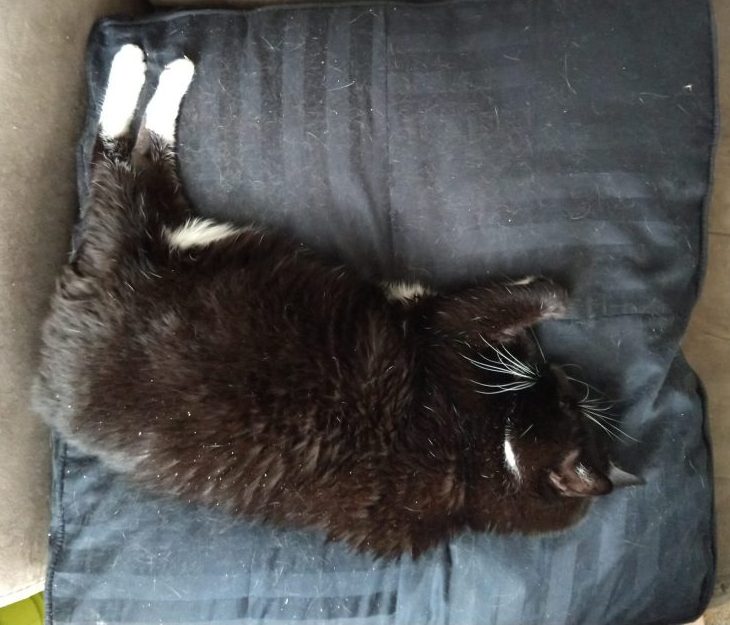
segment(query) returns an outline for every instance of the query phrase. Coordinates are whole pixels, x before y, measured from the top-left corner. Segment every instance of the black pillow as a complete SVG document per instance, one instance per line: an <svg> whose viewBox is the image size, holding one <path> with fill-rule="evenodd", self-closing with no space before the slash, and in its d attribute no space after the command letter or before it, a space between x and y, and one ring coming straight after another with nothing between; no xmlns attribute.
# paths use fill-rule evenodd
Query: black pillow
<svg viewBox="0 0 730 625"><path fill-rule="evenodd" d="M81 146L79 189L86 195L88 158L111 56L126 41L145 47L153 73L184 52L197 61L197 74L182 109L179 132L181 170L186 190L201 214L239 221L251 218L287 229L322 252L358 265L373 277L415 277L438 286L493 276L549 275L568 283L575 297L571 317L541 327L542 344L556 359L581 365L584 376L616 398L623 429L634 438L615 445L623 466L646 477L647 484L597 501L587 520L569 532L543 537L464 535L416 560L376 561L312 533L277 530L234 520L216 512L145 494L60 441L56 446L51 559L47 593L49 623L279 623L563 625L660 625L693 620L703 609L712 587L714 559L711 476L702 393L678 346L697 293L704 260L704 218L714 133L713 57L709 9L705 0L469 0L426 4L384 4L176 13L130 22L105 20L94 29L89 50L90 115Z"/></svg>

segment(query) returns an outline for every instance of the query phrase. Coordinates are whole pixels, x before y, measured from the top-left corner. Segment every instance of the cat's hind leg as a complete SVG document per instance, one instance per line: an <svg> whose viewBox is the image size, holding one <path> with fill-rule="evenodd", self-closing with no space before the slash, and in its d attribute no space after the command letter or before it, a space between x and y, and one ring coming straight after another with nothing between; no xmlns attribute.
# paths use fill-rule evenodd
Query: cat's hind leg
<svg viewBox="0 0 730 625"><path fill-rule="evenodd" d="M152 212L151 218L154 222L152 229L156 241L167 247L164 239L168 231L179 227L191 218L191 211L183 194L177 170L176 137L177 123L183 99L193 79L195 65L186 56L175 60L164 67L153 95L146 107L142 123L132 155L132 161L140 175L140 179Z"/></svg>
<svg viewBox="0 0 730 625"><path fill-rule="evenodd" d="M168 64L161 73L156 91L147 105L142 128L135 149L136 157L145 163L142 168L147 191L152 196L160 222L158 232L162 232L164 249L182 252L190 249L207 247L221 240L230 238L250 230L225 223L220 223L213 220L194 217L181 191L176 164L177 123L182 102L193 78L195 70L193 62L185 56Z"/></svg>
<svg viewBox="0 0 730 625"><path fill-rule="evenodd" d="M123 255L123 251L134 248L145 227L145 216L139 206L135 174L130 160L132 143L132 126L146 74L145 54L137 45L126 44L118 50L112 60L99 117L99 129L91 166L91 181L88 197L81 214L81 223L75 239L76 246L72 257L79 275L105 275L119 265L116 259Z"/></svg>
<svg viewBox="0 0 730 625"><path fill-rule="evenodd" d="M132 44L126 44L120 48L113 59L100 115L100 133L102 140L113 141L128 137L135 114L140 93L145 83L146 66L144 53L139 47Z"/></svg>
<svg viewBox="0 0 730 625"><path fill-rule="evenodd" d="M146 109L144 127L158 137L171 148L176 144L176 126L182 100L188 89L194 74L194 63L184 56L168 64L160 75L158 86Z"/></svg>

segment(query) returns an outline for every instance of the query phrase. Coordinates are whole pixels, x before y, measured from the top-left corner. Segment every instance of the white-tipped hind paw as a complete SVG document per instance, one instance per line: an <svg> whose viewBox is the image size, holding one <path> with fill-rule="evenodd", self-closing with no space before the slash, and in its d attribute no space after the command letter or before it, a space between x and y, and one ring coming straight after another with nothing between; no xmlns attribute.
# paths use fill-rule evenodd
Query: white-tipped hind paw
<svg viewBox="0 0 730 625"><path fill-rule="evenodd" d="M126 44L119 49L112 61L108 82L101 110L100 121L101 134L105 137L111 139L122 137L128 133L136 110L140 92L145 82L146 65L144 51L139 47L132 44Z"/></svg>
<svg viewBox="0 0 730 625"><path fill-rule="evenodd" d="M193 77L195 69L194 63L186 55L173 61L166 65L163 71L163 76L168 76L168 79L179 85L183 94L185 93Z"/></svg>
<svg viewBox="0 0 730 625"><path fill-rule="evenodd" d="M146 109L145 122L145 127L164 139L171 144L175 142L175 127L182 99L187 91L194 75L194 64L190 59L184 57L167 64L160 76L158 86Z"/></svg>

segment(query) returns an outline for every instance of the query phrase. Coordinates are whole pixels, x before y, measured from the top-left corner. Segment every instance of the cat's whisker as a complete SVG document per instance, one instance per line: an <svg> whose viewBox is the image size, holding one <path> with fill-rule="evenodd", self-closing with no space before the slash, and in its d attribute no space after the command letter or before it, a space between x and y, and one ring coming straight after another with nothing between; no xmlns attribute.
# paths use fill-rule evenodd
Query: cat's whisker
<svg viewBox="0 0 730 625"><path fill-rule="evenodd" d="M531 387L532 384L523 383L518 385L510 386L506 386L497 390L493 391L489 391L475 390L476 393L486 395L498 394L517 391L526 389Z"/></svg>
<svg viewBox="0 0 730 625"><path fill-rule="evenodd" d="M510 362L514 363L515 367L519 368L527 373L535 375L535 373L531 367L525 363L516 358L504 345L501 345L497 352L506 356Z"/></svg>
<svg viewBox="0 0 730 625"><path fill-rule="evenodd" d="M594 422L600 424L604 430L609 429L616 435L620 435L628 439L638 442L638 440L627 433L617 425L622 422L609 414L615 404L605 399L595 398L589 398L590 390L593 390L600 394L594 387L578 379L567 376L569 379L585 387L588 394L579 402L579 406L583 414Z"/></svg>
<svg viewBox="0 0 730 625"><path fill-rule="evenodd" d="M496 354L497 360L491 359L481 354L480 355L485 361L506 367L512 370L517 370L532 376L537 376L537 371L535 370L526 363L521 361L517 358L503 345L498 348L491 344L481 335L479 335L482 341Z"/></svg>
<svg viewBox="0 0 730 625"><path fill-rule="evenodd" d="M534 422L533 424L531 424L520 434L519 438L523 438L534 426Z"/></svg>
<svg viewBox="0 0 730 625"><path fill-rule="evenodd" d="M509 369L511 370L506 370L511 376L523 379L532 381L534 380L533 376L527 375L521 372ZM493 371L497 372L504 371L503 369L495 368L491 368L487 367L483 367L484 369Z"/></svg>
<svg viewBox="0 0 730 625"><path fill-rule="evenodd" d="M537 373L525 363L519 360L502 344L501 349L497 348L492 345L489 345L497 355L498 361L506 367L510 367L527 375L532 377L536 377Z"/></svg>
<svg viewBox="0 0 730 625"><path fill-rule="evenodd" d="M586 408L593 411L600 413L610 413L612 406L597 406L593 404L586 402L581 402L580 405L582 408Z"/></svg>
<svg viewBox="0 0 730 625"><path fill-rule="evenodd" d="M636 442L640 442L638 440L627 433L624 430L614 423L605 421L601 419L596 415L592 415L597 419L598 419L607 427L617 433L623 436Z"/></svg>
<svg viewBox="0 0 730 625"><path fill-rule="evenodd" d="M525 390L531 387L527 386L516 386L514 387L508 387L500 388L493 390L476 390L475 392L479 394L483 394L487 395L514 392Z"/></svg>
<svg viewBox="0 0 730 625"><path fill-rule="evenodd" d="M589 398L583 401L582 403L587 406L594 408L599 408L603 410L610 409L614 407L614 403L610 401L603 399L593 398L589 397Z"/></svg>
<svg viewBox="0 0 730 625"><path fill-rule="evenodd" d="M613 405L616 403L615 402L607 399L603 396L599 397L592 397L587 401L594 404L600 404Z"/></svg>
<svg viewBox="0 0 730 625"><path fill-rule="evenodd" d="M509 371L513 371L513 367L502 361L490 359L491 358L486 358L483 354L479 354L479 361L485 364L488 364L495 367L502 368Z"/></svg>
<svg viewBox="0 0 730 625"><path fill-rule="evenodd" d="M640 443L640 440L629 434L622 429L615 425L607 424L608 425L612 427L617 433L625 438L637 443Z"/></svg>
<svg viewBox="0 0 730 625"><path fill-rule="evenodd" d="M513 373L511 369L507 369L502 366L500 367L496 361L492 361L487 359L479 360L474 359L460 352L461 357L474 364L483 368L490 367L498 371L495 372L509 374Z"/></svg>
<svg viewBox="0 0 730 625"><path fill-rule="evenodd" d="M582 410L592 412L599 415L603 417L605 417L611 414L606 412L602 410L596 410L590 407L583 404L579 404L579 408Z"/></svg>
<svg viewBox="0 0 730 625"><path fill-rule="evenodd" d="M640 442L640 441L626 432L616 424L621 421L595 413L589 410L584 410L581 411L585 416L595 423L600 425L604 430L613 432L616 438L620 435L635 442Z"/></svg>
<svg viewBox="0 0 730 625"><path fill-rule="evenodd" d="M617 435L609 429L599 420L587 413L583 412L584 416L587 418L607 433L610 437L618 440Z"/></svg>
<svg viewBox="0 0 730 625"><path fill-rule="evenodd" d="M490 388L502 388L513 387L528 388L534 386L535 382L527 382L519 381L511 382L503 384L491 384L485 383L470 379L469 381L479 386Z"/></svg>
<svg viewBox="0 0 730 625"><path fill-rule="evenodd" d="M584 409L581 411L585 414L589 414L603 422L614 419L608 418L606 416L588 409Z"/></svg>
<svg viewBox="0 0 730 625"><path fill-rule="evenodd" d="M510 368L507 368L506 365L500 366L489 364L489 362L476 360L469 357L463 354L460 355L471 363L480 368L491 372L503 374L530 380L534 380L534 377L515 370Z"/></svg>
<svg viewBox="0 0 730 625"><path fill-rule="evenodd" d="M605 415L601 415L601 418L604 420L617 423L621 423L621 420L611 417L608 416L604 414Z"/></svg>
<svg viewBox="0 0 730 625"><path fill-rule="evenodd" d="M490 370L498 373L502 373L512 375L516 374L525 375L511 368L506 366L499 363L494 364L490 361L480 360L472 360L473 364L477 365L484 369Z"/></svg>
<svg viewBox="0 0 730 625"><path fill-rule="evenodd" d="M566 378L571 381L575 382L590 390L594 392L601 397L605 396L601 391L584 381L571 376L566 376Z"/></svg>
<svg viewBox="0 0 730 625"><path fill-rule="evenodd" d="M547 363L547 360L545 354L539 341L536 333L532 327L529 328L529 329L535 343L541 355L543 363Z"/></svg>
<svg viewBox="0 0 730 625"><path fill-rule="evenodd" d="M526 375L535 376L536 372L525 363L516 358L504 345L501 345L499 349L490 343L480 334L480 338L483 342L486 345L495 352L500 363L506 366L509 364L514 368L526 374Z"/></svg>
<svg viewBox="0 0 730 625"><path fill-rule="evenodd" d="M516 373L513 370L502 367L497 366L481 361L476 360L463 355L464 358L474 365L481 369L496 373L512 376Z"/></svg>
<svg viewBox="0 0 730 625"><path fill-rule="evenodd" d="M566 378L576 383L581 385L585 388L585 392L584 396L577 402L581 405L585 404L589 400L591 389L589 385L578 379L570 377L571 376L566 376Z"/></svg>

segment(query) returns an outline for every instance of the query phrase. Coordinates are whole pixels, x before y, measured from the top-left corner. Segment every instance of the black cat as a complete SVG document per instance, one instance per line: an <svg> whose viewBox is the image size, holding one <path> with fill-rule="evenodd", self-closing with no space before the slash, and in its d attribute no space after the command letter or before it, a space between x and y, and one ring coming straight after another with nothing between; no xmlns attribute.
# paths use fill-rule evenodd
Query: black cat
<svg viewBox="0 0 730 625"><path fill-rule="evenodd" d="M416 554L463 529L541 533L568 527L582 517L591 498L637 480L613 466L595 440L589 420L598 414L560 367L546 363L526 330L541 319L558 316L565 310L565 291L546 278L494 283L440 295L418 285L369 283L348 267L330 265L304 246L258 224L242 227L196 218L183 197L175 170L175 124L180 103L193 76L193 63L182 58L165 67L135 143L130 128L145 75L144 53L128 44L114 58L102 112L90 198L72 261L63 269L44 331L42 361L33 399L37 409L67 440L150 489L282 525L319 528L329 536L381 555Z"/></svg>

